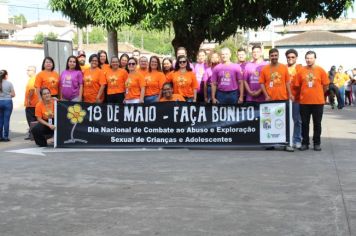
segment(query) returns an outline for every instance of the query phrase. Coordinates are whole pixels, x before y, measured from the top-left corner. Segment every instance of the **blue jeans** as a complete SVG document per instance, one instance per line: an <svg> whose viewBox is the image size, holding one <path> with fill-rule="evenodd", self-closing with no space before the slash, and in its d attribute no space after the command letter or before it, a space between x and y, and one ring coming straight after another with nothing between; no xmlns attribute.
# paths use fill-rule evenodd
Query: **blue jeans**
<svg viewBox="0 0 356 236"><path fill-rule="evenodd" d="M238 90L230 91L226 92L217 90L216 93L216 99L217 99L219 104L237 104L238 98L239 95Z"/></svg>
<svg viewBox="0 0 356 236"><path fill-rule="evenodd" d="M292 116L294 124L293 135L293 144L300 143L301 143L302 140L301 135L301 131L302 127L300 111L300 104L295 102L293 102L292 105Z"/></svg>
<svg viewBox="0 0 356 236"><path fill-rule="evenodd" d="M153 95L151 96L145 96L144 99L144 103L151 103L158 102L158 95Z"/></svg>
<svg viewBox="0 0 356 236"><path fill-rule="evenodd" d="M8 139L9 137L9 131L10 119L13 108L13 104L12 100L0 100L0 138L4 139Z"/></svg>
<svg viewBox="0 0 356 236"><path fill-rule="evenodd" d="M343 108L345 105L345 87L343 86L342 85L339 89L341 100L341 104ZM339 105L340 107L340 104Z"/></svg>

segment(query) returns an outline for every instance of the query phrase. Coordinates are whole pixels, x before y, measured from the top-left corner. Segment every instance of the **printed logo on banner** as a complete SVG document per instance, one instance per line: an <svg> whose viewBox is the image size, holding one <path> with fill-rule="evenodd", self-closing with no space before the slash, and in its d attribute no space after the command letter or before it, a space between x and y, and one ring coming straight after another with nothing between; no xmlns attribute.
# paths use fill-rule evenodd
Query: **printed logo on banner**
<svg viewBox="0 0 356 236"><path fill-rule="evenodd" d="M73 124L73 127L71 131L71 138L68 140L64 141L64 143L77 143L75 142L87 143L87 140L79 139L74 138L74 131L78 123L82 123L83 122L86 115L86 111L82 109L81 105L77 104L68 107L67 114L67 119L69 119L71 124Z"/></svg>
<svg viewBox="0 0 356 236"><path fill-rule="evenodd" d="M285 125L286 117L286 107L285 103L272 103L268 104L260 104L260 143L282 143L286 142L286 123Z"/></svg>

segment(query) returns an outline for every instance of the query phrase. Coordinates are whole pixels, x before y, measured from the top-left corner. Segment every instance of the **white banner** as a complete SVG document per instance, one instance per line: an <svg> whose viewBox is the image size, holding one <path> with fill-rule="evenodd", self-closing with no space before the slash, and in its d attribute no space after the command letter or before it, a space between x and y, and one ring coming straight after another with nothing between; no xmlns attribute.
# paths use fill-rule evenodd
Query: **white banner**
<svg viewBox="0 0 356 236"><path fill-rule="evenodd" d="M273 103L271 104L260 104L260 143L275 143L286 142L286 107L285 103Z"/></svg>

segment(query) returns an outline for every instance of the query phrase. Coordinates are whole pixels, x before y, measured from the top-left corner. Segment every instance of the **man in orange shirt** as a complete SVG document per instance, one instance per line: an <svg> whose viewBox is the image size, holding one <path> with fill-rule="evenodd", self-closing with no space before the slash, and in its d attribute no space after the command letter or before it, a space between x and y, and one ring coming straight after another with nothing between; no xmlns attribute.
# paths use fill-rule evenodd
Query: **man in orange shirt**
<svg viewBox="0 0 356 236"><path fill-rule="evenodd" d="M287 61L288 71L290 79L291 92L294 98L294 100L292 104L292 116L294 125L293 130L293 146L297 148L301 148L301 139L302 141L301 132L301 119L300 114L299 93L299 88L294 85L296 78L297 71L299 71L302 66L299 64L297 64L298 52L294 49L288 49L285 54Z"/></svg>
<svg viewBox="0 0 356 236"><path fill-rule="evenodd" d="M290 81L288 72L288 68L284 65L278 62L279 56L279 52L277 48L272 48L269 52L270 64L265 66L262 70L259 81L262 91L265 96L266 101L287 100L289 99L294 100L292 93L291 95Z"/></svg>
<svg viewBox="0 0 356 236"><path fill-rule="evenodd" d="M29 126L30 127L31 122L33 122L37 121L35 114L35 108L38 101L38 97L35 88L36 71L36 67L34 66L29 66L27 69L27 74L29 78L26 86L25 97L25 102L24 100L26 119ZM25 137L25 140L30 140L31 138L31 134L29 129L28 136Z"/></svg>
<svg viewBox="0 0 356 236"><path fill-rule="evenodd" d="M303 151L309 149L309 128L310 118L312 115L313 121L314 133L313 135L314 151L321 151L321 138L320 140L321 132L321 124L323 113L323 109L325 102L324 94L329 84L329 82L326 71L315 64L316 57L316 53L313 51L308 51L305 56L307 66L302 67L297 73L297 78L294 85L300 88L300 111L302 122L302 145L300 149Z"/></svg>

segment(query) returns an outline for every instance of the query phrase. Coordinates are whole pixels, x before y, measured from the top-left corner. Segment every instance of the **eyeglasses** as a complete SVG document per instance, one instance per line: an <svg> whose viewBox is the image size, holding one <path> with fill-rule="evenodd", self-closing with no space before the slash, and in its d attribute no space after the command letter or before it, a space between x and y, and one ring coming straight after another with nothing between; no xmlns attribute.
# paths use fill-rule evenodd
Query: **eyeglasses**
<svg viewBox="0 0 356 236"><path fill-rule="evenodd" d="M129 66L135 66L137 64L135 63L128 63Z"/></svg>
<svg viewBox="0 0 356 236"><path fill-rule="evenodd" d="M179 64L183 64L187 63L187 61L179 61Z"/></svg>

